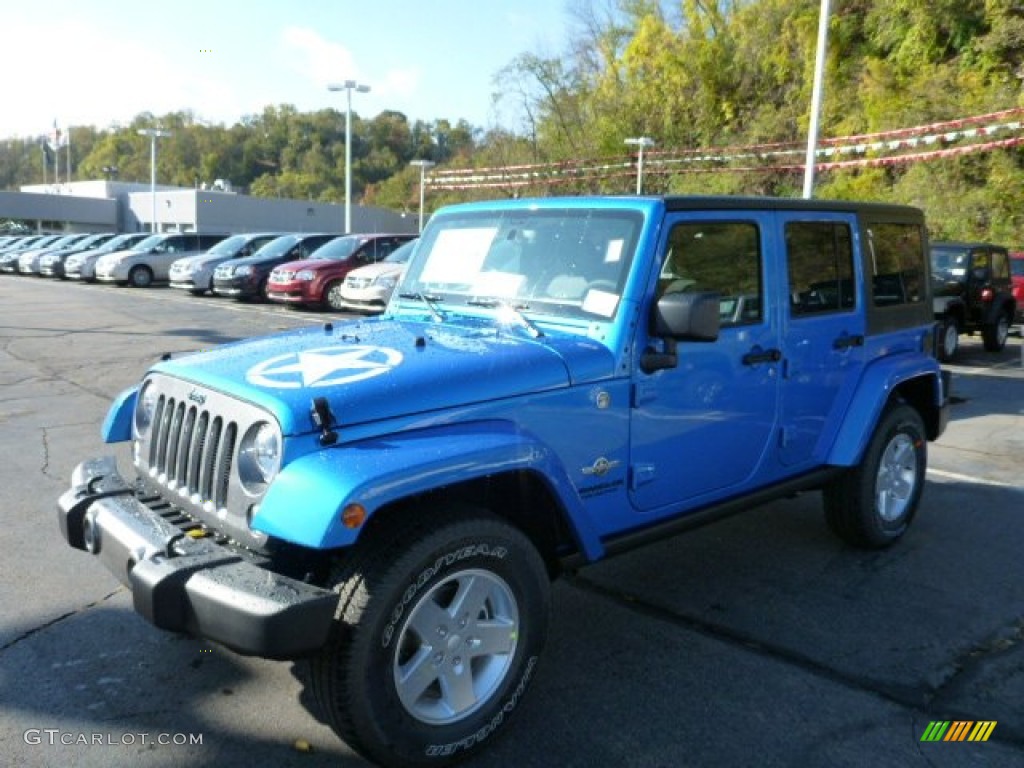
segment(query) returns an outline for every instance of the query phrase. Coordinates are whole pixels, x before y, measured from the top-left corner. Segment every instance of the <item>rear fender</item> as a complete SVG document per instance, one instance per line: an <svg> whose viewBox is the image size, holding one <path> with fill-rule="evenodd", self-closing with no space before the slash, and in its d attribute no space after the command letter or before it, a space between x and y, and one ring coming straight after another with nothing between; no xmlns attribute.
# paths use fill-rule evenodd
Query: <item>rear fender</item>
<svg viewBox="0 0 1024 768"><path fill-rule="evenodd" d="M936 361L916 355L898 357L882 358L869 367L860 381L840 430L827 458L827 464L842 466L853 466L859 462L883 410L901 384L920 377L932 378L936 384L931 389L935 409L943 405L944 397L939 367Z"/></svg>
<svg viewBox="0 0 1024 768"><path fill-rule="evenodd" d="M566 521L586 559L597 559L604 551L595 530L559 458L542 443L505 422L481 422L398 434L340 446L304 456L286 465L274 480L250 523L255 530L302 546L323 550L353 545L361 529L346 528L341 521L342 512L348 504L362 504L369 516L393 502L478 478L519 471L534 472L545 481L566 512Z"/></svg>

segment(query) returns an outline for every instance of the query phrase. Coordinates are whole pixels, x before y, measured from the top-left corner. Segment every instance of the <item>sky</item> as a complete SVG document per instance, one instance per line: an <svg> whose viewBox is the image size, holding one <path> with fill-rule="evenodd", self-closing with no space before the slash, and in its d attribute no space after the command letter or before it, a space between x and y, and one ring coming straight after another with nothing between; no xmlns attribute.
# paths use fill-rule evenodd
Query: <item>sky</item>
<svg viewBox="0 0 1024 768"><path fill-rule="evenodd" d="M352 93L352 110L368 119L387 109L402 112L411 120L464 119L479 128L510 125L511 116L492 107L495 74L524 52L553 57L566 47L574 21L565 0L103 0L3 0L0 47L0 138L43 135L58 126L93 125L101 129L128 122L138 114L192 110L198 120L227 126L270 105L291 104L304 112L332 107L344 112L346 92L329 92L326 85L350 79L371 87L368 93Z"/></svg>

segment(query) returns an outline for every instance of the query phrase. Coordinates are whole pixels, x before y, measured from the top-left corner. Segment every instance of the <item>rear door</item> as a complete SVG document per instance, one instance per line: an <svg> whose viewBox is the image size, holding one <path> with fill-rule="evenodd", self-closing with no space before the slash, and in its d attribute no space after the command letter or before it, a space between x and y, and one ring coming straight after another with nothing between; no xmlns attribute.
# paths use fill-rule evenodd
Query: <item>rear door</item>
<svg viewBox="0 0 1024 768"><path fill-rule="evenodd" d="M832 434L838 425L860 377L865 359L864 293L855 269L854 242L857 235L856 216L850 213L813 212L779 212L780 231L785 241L780 250L785 259L786 298L781 309L783 327L781 381L781 406L778 453L781 464L794 469L805 463L815 463L816 449L824 436Z"/></svg>

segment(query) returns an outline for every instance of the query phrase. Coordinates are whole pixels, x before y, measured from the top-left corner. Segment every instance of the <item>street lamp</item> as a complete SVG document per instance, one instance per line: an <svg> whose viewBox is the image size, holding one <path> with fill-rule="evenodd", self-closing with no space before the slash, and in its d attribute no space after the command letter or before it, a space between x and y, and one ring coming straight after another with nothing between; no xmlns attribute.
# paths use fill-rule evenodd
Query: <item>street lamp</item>
<svg viewBox="0 0 1024 768"><path fill-rule="evenodd" d="M806 154L803 190L803 198L809 199L813 196L816 156L821 107L830 10L829 0L821 0L814 77L812 93L811 114Z"/></svg>
<svg viewBox="0 0 1024 768"><path fill-rule="evenodd" d="M655 143L650 137L631 137L624 140L624 144L638 146L638 159L637 170L636 193L639 196L642 192L643 160L645 147L654 147Z"/></svg>
<svg viewBox="0 0 1024 768"><path fill-rule="evenodd" d="M425 172L427 168L433 167L436 163L429 160L422 159L410 161L410 165L420 167L420 184L419 207L419 232L422 233L423 228L424 206L425 176Z"/></svg>
<svg viewBox="0 0 1024 768"><path fill-rule="evenodd" d="M155 188L156 184L156 144L157 138L164 137L170 137L173 133L157 129L138 129L137 134L150 137L151 143L151 232L156 234L156 192Z"/></svg>
<svg viewBox="0 0 1024 768"><path fill-rule="evenodd" d="M347 94L346 115L346 129L345 148L346 152L345 167L345 234L349 234L351 229L351 99L353 90L362 93L370 92L370 86L358 83L354 80L346 80L341 83L328 84L328 90L334 92L345 90Z"/></svg>

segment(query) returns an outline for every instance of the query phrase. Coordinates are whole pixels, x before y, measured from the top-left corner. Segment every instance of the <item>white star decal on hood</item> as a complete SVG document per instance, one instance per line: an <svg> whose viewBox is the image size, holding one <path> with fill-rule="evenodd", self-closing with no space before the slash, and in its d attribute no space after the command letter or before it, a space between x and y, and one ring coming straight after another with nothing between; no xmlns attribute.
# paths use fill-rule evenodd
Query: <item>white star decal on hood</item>
<svg viewBox="0 0 1024 768"><path fill-rule="evenodd" d="M394 349L372 346L345 346L316 349L280 355L253 366L246 374L247 381L258 386L283 389L296 389L306 387L325 387L358 381L385 374L401 363L403 358L401 353Z"/></svg>

